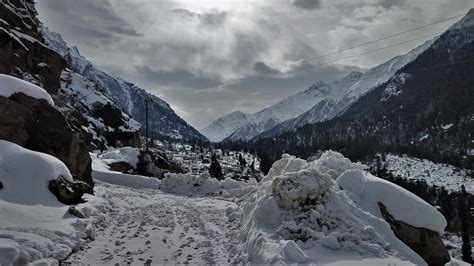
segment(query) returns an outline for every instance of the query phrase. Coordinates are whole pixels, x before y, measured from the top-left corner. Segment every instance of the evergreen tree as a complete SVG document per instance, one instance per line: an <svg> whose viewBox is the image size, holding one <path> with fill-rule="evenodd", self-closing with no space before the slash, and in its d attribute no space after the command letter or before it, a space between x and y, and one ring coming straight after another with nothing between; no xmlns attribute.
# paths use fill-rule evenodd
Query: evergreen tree
<svg viewBox="0 0 474 266"><path fill-rule="evenodd" d="M209 171L210 176L215 178L219 180L223 180L224 175L223 175L221 167L216 154L214 152L211 157L211 162L210 166Z"/></svg>
<svg viewBox="0 0 474 266"><path fill-rule="evenodd" d="M247 162L246 161L240 153L239 154L239 158L238 158L240 166L241 166L241 169L245 168L247 166Z"/></svg>
<svg viewBox="0 0 474 266"><path fill-rule="evenodd" d="M268 172L273 164L274 161L271 158L268 154L265 153L261 155L260 160L261 158L260 165L260 169L265 175L269 173Z"/></svg>
<svg viewBox="0 0 474 266"><path fill-rule="evenodd" d="M469 231L469 223L470 213L466 205L466 195L467 193L463 184L461 187L461 194L459 198L459 205L460 213L462 224L462 260L473 265L474 261L472 258Z"/></svg>

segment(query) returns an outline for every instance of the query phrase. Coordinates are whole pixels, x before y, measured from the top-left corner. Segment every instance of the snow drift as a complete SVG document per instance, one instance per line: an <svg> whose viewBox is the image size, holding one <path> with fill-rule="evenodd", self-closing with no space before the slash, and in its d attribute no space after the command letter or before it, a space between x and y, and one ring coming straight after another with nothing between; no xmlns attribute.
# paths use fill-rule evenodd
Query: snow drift
<svg viewBox="0 0 474 266"><path fill-rule="evenodd" d="M50 95L43 89L33 84L28 82L9 75L0 74L0 96L9 97L16 93L22 93L31 97L38 99L43 99L47 101L51 105L55 105Z"/></svg>
<svg viewBox="0 0 474 266"><path fill-rule="evenodd" d="M327 151L318 160L310 162L287 155L273 165L268 174L258 186L257 190L243 198L239 209L229 212L229 219L239 217L241 228L235 237L234 249L244 263L305 263L328 264L340 261L358 261L368 259L366 263L388 263L425 265L426 263L421 257L396 237L390 226L375 207L380 200L396 218L414 226L422 226L441 233L446 225L444 218L437 210L406 190L362 171L363 165L353 163L338 152Z"/></svg>
<svg viewBox="0 0 474 266"><path fill-rule="evenodd" d="M75 249L82 245L87 238L93 238L94 230L87 221L77 219L68 213L68 207L59 202L53 194L48 190L48 181L60 176L72 182L72 177L66 166L59 160L49 155L28 150L10 142L0 140L0 182L4 185L0 190L0 265L9 264L24 264L46 258L50 258L49 263L53 263L65 258Z"/></svg>

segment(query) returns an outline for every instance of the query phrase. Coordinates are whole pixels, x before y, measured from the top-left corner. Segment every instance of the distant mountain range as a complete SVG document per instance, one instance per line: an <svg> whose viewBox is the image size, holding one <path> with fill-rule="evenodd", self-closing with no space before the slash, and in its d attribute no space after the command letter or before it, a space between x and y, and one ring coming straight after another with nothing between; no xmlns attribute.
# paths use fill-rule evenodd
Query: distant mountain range
<svg viewBox="0 0 474 266"><path fill-rule="evenodd" d="M215 142L222 141L249 140L255 138L270 137L305 125L327 120L342 114L355 101L375 87L387 81L401 68L412 61L432 44L434 40L430 40L405 55L395 57L382 64L372 68L364 73L358 72L353 72L339 80L329 83L318 81L308 89L286 98L259 112L252 114L247 114L240 112L231 113L216 120L200 131L210 140Z"/></svg>

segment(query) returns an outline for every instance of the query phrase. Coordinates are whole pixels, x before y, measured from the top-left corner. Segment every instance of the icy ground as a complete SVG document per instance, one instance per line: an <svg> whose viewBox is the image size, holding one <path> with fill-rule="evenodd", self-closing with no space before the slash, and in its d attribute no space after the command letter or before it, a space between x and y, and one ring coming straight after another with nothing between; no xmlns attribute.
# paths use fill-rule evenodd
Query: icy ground
<svg viewBox="0 0 474 266"><path fill-rule="evenodd" d="M227 251L229 242L226 236L232 227L227 220L225 209L229 207L235 207L235 203L230 201L212 198L188 197L163 193L152 189L135 189L106 183L98 182L96 189L96 196L105 200L97 206L105 211L106 218L97 223L96 241L89 242L85 248L69 257L66 262L79 262L91 264L139 263L168 264L188 263L195 264L228 264L230 259Z"/></svg>

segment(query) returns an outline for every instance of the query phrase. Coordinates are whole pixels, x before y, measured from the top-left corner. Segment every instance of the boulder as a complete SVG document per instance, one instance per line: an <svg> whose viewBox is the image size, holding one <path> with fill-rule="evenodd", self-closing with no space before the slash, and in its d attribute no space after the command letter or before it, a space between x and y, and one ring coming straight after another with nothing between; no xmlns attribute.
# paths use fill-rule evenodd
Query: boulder
<svg viewBox="0 0 474 266"><path fill-rule="evenodd" d="M450 261L450 256L439 235L437 232L424 228L420 228L412 226L402 221L395 220L393 216L389 213L384 205L379 202L378 204L383 217L389 224L396 237L399 239L424 259L428 265L444 265Z"/></svg>
<svg viewBox="0 0 474 266"><path fill-rule="evenodd" d="M71 129L63 114L44 100L40 100L33 98L21 93L17 93L8 98L4 97L0 97L0 138L17 144L28 149L49 154L59 159L66 164L75 180L83 181L89 185L87 193L93 193L93 181L91 175L91 159L85 142L81 133Z"/></svg>
<svg viewBox="0 0 474 266"><path fill-rule="evenodd" d="M70 182L61 176L54 180L50 180L48 186L49 190L53 193L60 202L67 205L72 205L85 202L85 201L82 197L86 192L91 190L90 186L84 182L78 181L74 182Z"/></svg>

